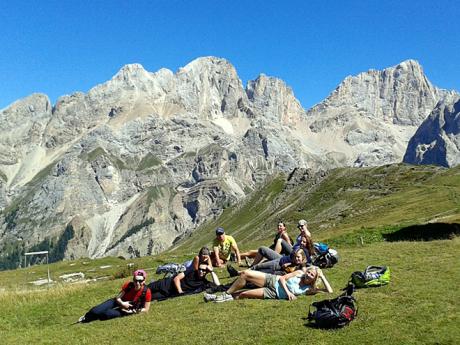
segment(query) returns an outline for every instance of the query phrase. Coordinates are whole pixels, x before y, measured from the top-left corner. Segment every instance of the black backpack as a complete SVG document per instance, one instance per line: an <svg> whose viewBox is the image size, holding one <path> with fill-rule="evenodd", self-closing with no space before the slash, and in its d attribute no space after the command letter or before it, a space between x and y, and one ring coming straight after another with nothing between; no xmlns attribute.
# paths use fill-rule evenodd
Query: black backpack
<svg viewBox="0 0 460 345"><path fill-rule="evenodd" d="M353 284L349 284L344 294L341 295L334 299L324 300L312 303L309 309L308 320L313 327L328 329L335 328L340 328L349 324L357 315L357 310L356 301L352 295L354 288ZM315 312L310 312L311 306L316 308Z"/></svg>
<svg viewBox="0 0 460 345"><path fill-rule="evenodd" d="M314 257L312 261L313 265L317 266L321 268L330 268L332 267L338 262L339 258L337 251L333 249L328 248L325 252L322 253L317 251L318 254Z"/></svg>

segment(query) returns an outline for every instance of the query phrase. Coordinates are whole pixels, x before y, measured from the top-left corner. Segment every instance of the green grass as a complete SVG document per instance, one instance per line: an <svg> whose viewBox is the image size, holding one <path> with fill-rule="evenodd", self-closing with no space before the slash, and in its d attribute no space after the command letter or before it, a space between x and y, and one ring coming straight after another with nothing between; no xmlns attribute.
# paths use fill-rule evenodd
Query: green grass
<svg viewBox="0 0 460 345"><path fill-rule="evenodd" d="M97 260L82 259L71 262L61 262L50 265L52 279L59 282L59 275L80 271L92 279L104 277L108 279L84 284L65 285L61 283L49 288L35 288L26 282L46 277L46 265L0 272L0 331L3 343L14 344L33 342L40 344L123 344L127 342L190 344L248 344L298 344L306 342L321 344L457 344L460 338L459 302L460 268L458 259L460 240L457 236L449 240L387 242L384 236L407 226L433 221L460 222L460 168L448 169L427 166L415 167L401 164L367 169L339 169L332 171L323 179L304 181L290 188L281 174L253 193L246 201L225 209L221 217L204 225L190 237L182 240L176 248L156 256L127 260L108 258ZM284 219L292 236L296 236L295 225L299 218L307 219L315 240L325 241L339 251L341 261L333 268L325 271L334 289L332 297L337 296L353 271L364 270L367 265L389 265L392 273L390 286L356 291L359 309L358 318L344 329L336 331L319 330L305 327L305 319L311 302L330 297L326 295L304 296L293 302L248 300L220 304L204 303L201 295L188 296L153 304L150 314L82 325L69 325L91 307L116 294L124 280L114 278L126 275L131 267L147 268L150 280L157 265L167 262L181 262L192 257L202 245L212 243L215 227L222 226L236 238L241 249L250 249L270 243L278 220ZM148 198L155 199L162 189L151 189ZM224 282L228 281L226 272L221 269L217 272Z"/></svg>
<svg viewBox="0 0 460 345"><path fill-rule="evenodd" d="M367 264L385 264L391 266L392 278L389 286L356 291L359 308L358 318L346 328L338 331L329 331L306 328L304 318L312 301L323 299L327 295L305 296L293 302L277 301L244 300L219 304L203 303L201 295L188 296L153 304L150 314L82 325L69 325L91 307L114 295L124 280L113 280L85 285L62 286L31 292L4 292L0 294L2 309L0 316L0 327L3 343L12 344L31 342L42 344L118 344L145 341L152 343L205 344L218 340L219 344L251 343L258 344L298 344L304 342L306 337L319 344L349 344L351 338L360 343L379 344L456 344L460 336L458 305L459 294L458 289L460 269L458 265L459 239L427 242L380 242L358 247L347 247L339 248L342 258L339 264L326 272L337 295L348 279L350 273L356 270L363 270ZM145 258L144 265L159 263ZM227 275L222 271L218 271L221 278Z"/></svg>

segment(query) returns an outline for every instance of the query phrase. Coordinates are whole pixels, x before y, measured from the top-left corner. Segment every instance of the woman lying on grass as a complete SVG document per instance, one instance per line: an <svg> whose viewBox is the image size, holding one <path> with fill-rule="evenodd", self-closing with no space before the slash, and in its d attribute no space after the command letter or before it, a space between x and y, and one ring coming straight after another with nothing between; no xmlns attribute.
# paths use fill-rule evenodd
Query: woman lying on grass
<svg viewBox="0 0 460 345"><path fill-rule="evenodd" d="M112 298L94 307L78 320L79 323L85 323L97 320L105 320L149 311L151 298L151 291L145 284L146 274L144 270L136 270L133 275L133 281L124 283L121 292L114 298Z"/></svg>
<svg viewBox="0 0 460 345"><path fill-rule="evenodd" d="M151 292L151 296L152 301L156 300L159 301L187 294L199 293L208 288L219 286L220 284L218 277L212 270L212 266L205 264L200 264L197 270L182 272L173 277L165 278L152 282L148 286ZM208 281L205 276L210 272L213 282Z"/></svg>
<svg viewBox="0 0 460 345"><path fill-rule="evenodd" d="M333 291L328 281L320 269L314 266L311 266L306 268L292 272L283 276L268 274L256 271L248 270L241 272L239 277L231 286L228 290L221 295L208 294L204 294L205 301L223 302L235 299L242 299L246 298L257 299L278 299L295 300L297 295L308 294L315 294L318 292L325 292L332 293ZM248 282L259 287L251 290L239 291L245 287ZM322 281L324 288L317 288L318 280Z"/></svg>

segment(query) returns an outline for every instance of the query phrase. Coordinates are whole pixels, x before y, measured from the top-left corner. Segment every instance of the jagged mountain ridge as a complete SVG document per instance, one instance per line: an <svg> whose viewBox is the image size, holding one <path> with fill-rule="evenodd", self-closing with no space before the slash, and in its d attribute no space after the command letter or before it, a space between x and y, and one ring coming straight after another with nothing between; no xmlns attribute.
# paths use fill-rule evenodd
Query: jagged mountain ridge
<svg viewBox="0 0 460 345"><path fill-rule="evenodd" d="M457 95L452 95L437 104L435 108L427 118L425 119L409 142L403 161L407 163L416 164L430 164L451 167L460 164L460 97Z"/></svg>
<svg viewBox="0 0 460 345"><path fill-rule="evenodd" d="M152 74L138 64L124 66L111 80L92 89L86 94L81 93L60 97L53 108L45 95L35 94L15 103L1 112L0 198L1 216L0 240L3 244L23 237L28 248L48 238L58 238L66 227L71 226L72 233L65 249L64 257L99 256L120 254L136 256L159 252L172 245L179 238L190 232L205 220L218 215L224 207L242 198L267 176L278 171L288 172L297 167L326 168L347 165L376 165L400 161L409 138L438 101L449 93L431 86L417 62L409 61L381 72L372 71L348 78L323 102L306 112L295 97L291 89L281 80L261 75L244 88L233 66L224 59L209 57L197 59L174 73L164 68ZM400 104L400 108L387 106L390 101Z"/></svg>

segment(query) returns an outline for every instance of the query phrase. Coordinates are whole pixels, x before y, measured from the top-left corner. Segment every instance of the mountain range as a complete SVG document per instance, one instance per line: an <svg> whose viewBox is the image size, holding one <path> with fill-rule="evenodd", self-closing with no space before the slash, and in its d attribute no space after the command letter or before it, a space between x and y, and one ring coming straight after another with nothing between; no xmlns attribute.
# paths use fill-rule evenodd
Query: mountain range
<svg viewBox="0 0 460 345"><path fill-rule="evenodd" d="M33 94L0 111L0 247L3 257L22 250L50 249L55 260L112 255L137 256L154 254L171 247L206 221L218 217L225 208L238 202L257 189L266 178L280 172L289 173L298 168L322 171L344 166L367 167L403 162L414 164L435 164L450 168L460 162L460 96L457 92L440 89L430 83L418 62L409 60L380 71L372 70L347 78L323 101L307 110L303 108L291 89L281 80L263 74L243 86L234 67L224 59L206 56L193 61L175 73L164 68L152 74L138 64L126 65L110 80L88 91L60 97L54 106L44 94Z"/></svg>

